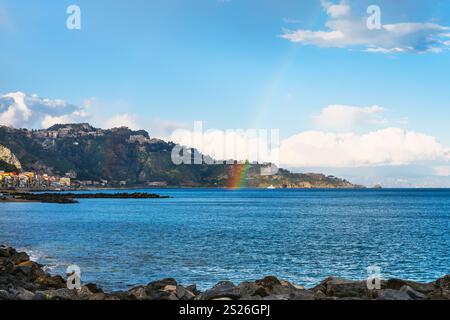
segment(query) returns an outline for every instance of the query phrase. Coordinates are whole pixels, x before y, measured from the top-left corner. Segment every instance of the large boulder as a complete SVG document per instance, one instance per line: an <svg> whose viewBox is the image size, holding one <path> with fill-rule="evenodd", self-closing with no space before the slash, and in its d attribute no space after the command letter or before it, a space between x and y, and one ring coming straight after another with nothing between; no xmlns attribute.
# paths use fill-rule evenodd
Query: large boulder
<svg viewBox="0 0 450 320"><path fill-rule="evenodd" d="M378 290L376 300L413 300L406 292L398 290L388 289L383 289L379 291Z"/></svg>
<svg viewBox="0 0 450 320"><path fill-rule="evenodd" d="M400 291L405 293L414 300L427 300L428 298L426 295L415 290L409 286L406 285L402 287L401 286Z"/></svg>
<svg viewBox="0 0 450 320"><path fill-rule="evenodd" d="M435 287L436 287L443 290L450 291L450 275L447 275L435 281Z"/></svg>
<svg viewBox="0 0 450 320"><path fill-rule="evenodd" d="M33 282L38 286L39 290L58 289L66 288L67 287L66 282L60 275L53 276L43 275L45 276L40 276Z"/></svg>
<svg viewBox="0 0 450 320"><path fill-rule="evenodd" d="M12 253L13 255L15 251L13 248L7 247L6 247L2 245L1 247L0 245L0 257L7 257L7 258L11 257Z"/></svg>
<svg viewBox="0 0 450 320"><path fill-rule="evenodd" d="M333 277L329 277L322 282L317 286L312 289L315 293L318 298L332 297L341 298L350 298L371 299L373 296L373 291L368 289L366 281L354 281Z"/></svg>
<svg viewBox="0 0 450 320"><path fill-rule="evenodd" d="M181 286L177 286L175 291L176 295L179 300L193 300L196 296L193 292Z"/></svg>
<svg viewBox="0 0 450 320"><path fill-rule="evenodd" d="M89 283L85 285L87 286L86 287L90 290L89 291L95 294L100 293L104 293L102 289L101 288L96 285L98 284Z"/></svg>
<svg viewBox="0 0 450 320"><path fill-rule="evenodd" d="M212 300L220 298L229 298L235 300L239 299L241 296L239 288L236 286L231 282L227 281L222 281L224 282L220 282L210 289L201 294L198 298L200 300Z"/></svg>
<svg viewBox="0 0 450 320"><path fill-rule="evenodd" d="M141 286L130 289L127 294L131 299L142 300L191 300L195 298L195 294L189 290L177 284L176 280L169 278L149 283L147 286Z"/></svg>
<svg viewBox="0 0 450 320"><path fill-rule="evenodd" d="M15 252L11 255L11 259L12 263L13 263L17 265L23 262L26 262L30 260L28 254L27 254L24 252Z"/></svg>
<svg viewBox="0 0 450 320"><path fill-rule="evenodd" d="M435 300L450 300L450 274L439 279L434 282L434 291L432 292L428 295L430 299Z"/></svg>
<svg viewBox="0 0 450 320"><path fill-rule="evenodd" d="M13 295L15 300L34 300L35 296L36 295L32 292L23 288L18 288L17 290L13 290Z"/></svg>
<svg viewBox="0 0 450 320"><path fill-rule="evenodd" d="M35 299L38 300L80 300L80 298L76 289L72 290L67 288L63 289L51 290L40 291L38 291L37 290Z"/></svg>
<svg viewBox="0 0 450 320"><path fill-rule="evenodd" d="M139 300L146 300L148 299L148 295L145 286L138 286L140 287L136 287L129 290L128 293L132 299Z"/></svg>
<svg viewBox="0 0 450 320"><path fill-rule="evenodd" d="M426 295L430 293L435 289L434 284L430 283L418 283L413 281L397 279L390 279L386 281L382 281L382 286L381 284L382 289L387 289L400 290L403 286L408 286L414 290L421 293Z"/></svg>
<svg viewBox="0 0 450 320"><path fill-rule="evenodd" d="M192 285L190 285L186 287L187 290L191 292L195 295L197 296L198 295L201 293L197 288L198 287L194 284Z"/></svg>
<svg viewBox="0 0 450 320"><path fill-rule="evenodd" d="M305 290L304 287L296 285L284 280L280 280L273 276L269 276L254 282L244 282L238 285L242 300L267 299L278 299L285 300L283 299L294 300L312 300L314 295L313 293Z"/></svg>
<svg viewBox="0 0 450 320"><path fill-rule="evenodd" d="M12 294L6 290L2 290L4 289L0 290L0 300L10 300L14 299L14 298L13 294Z"/></svg>

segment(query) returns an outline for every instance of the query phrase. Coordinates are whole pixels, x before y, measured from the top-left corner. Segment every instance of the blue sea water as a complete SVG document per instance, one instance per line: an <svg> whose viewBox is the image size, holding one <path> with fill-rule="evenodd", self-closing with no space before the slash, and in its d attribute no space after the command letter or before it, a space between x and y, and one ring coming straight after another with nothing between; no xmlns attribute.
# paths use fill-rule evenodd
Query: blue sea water
<svg viewBox="0 0 450 320"><path fill-rule="evenodd" d="M271 275L311 287L330 275L354 279L365 279L368 275L366 268L372 265L380 266L382 278L396 277L422 281L432 281L450 272L450 190L402 189L370 190L263 190L163 189L146 191L173 196L171 199L81 200L79 204L71 205L28 203L0 203L0 243L14 246L27 251L39 262L48 265L52 273L64 274L68 265L75 264L81 267L83 282L96 282L108 290L123 289L167 277L175 278L184 285L195 283L203 289L223 280L240 281L257 279L267 275Z"/></svg>

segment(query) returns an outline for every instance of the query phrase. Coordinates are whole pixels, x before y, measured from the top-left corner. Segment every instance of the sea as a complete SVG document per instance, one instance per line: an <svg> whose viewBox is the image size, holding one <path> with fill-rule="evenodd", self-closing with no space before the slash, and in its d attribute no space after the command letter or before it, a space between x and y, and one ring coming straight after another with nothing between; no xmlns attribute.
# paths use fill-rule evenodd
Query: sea
<svg viewBox="0 0 450 320"><path fill-rule="evenodd" d="M206 289L221 281L229 280L235 283L254 280L271 275L311 288L330 276L362 280L377 272L382 279L399 278L428 282L450 273L450 189L313 190L197 189L147 189L125 191L156 193L172 197L167 199L81 199L79 204L0 203L0 244L10 245L29 253L32 259L44 265L50 273L65 275L68 266L79 265L83 283L95 282L107 291L123 290L164 278L175 278L182 285L196 284L201 289ZM112 193L122 191L108 190Z"/></svg>

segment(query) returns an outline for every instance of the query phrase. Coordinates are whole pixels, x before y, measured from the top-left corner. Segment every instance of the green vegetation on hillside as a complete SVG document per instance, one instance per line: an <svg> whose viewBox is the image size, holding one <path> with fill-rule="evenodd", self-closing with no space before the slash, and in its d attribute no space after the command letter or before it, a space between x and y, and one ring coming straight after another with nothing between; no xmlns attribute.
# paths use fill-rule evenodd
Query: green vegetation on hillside
<svg viewBox="0 0 450 320"><path fill-rule="evenodd" d="M158 182L173 186L214 186L221 187L228 186L239 165L175 165L171 160L171 153L175 144L156 139L151 139L146 131L133 131L127 128L119 128L108 130L97 129L87 124L70 124L66 125L56 125L46 130L36 130L14 129L0 125L0 144L10 149L20 161L24 170L63 176L67 173L74 173L79 180L91 180L95 181L106 180L114 185L124 181L129 185L141 185ZM355 187L350 183L342 179L316 174L295 174L281 169L277 175L266 177L260 175L261 165L251 165L247 179L247 186L252 187L266 187L270 186L291 188L298 187L302 188L321 187L325 188L342 187Z"/></svg>

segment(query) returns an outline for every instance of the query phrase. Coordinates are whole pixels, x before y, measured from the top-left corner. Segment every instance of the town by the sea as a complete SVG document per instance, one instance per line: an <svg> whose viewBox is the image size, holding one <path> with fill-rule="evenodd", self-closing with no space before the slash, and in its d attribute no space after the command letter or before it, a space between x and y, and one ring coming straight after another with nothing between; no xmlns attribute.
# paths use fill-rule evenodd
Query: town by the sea
<svg viewBox="0 0 450 320"><path fill-rule="evenodd" d="M68 265L79 265L83 283L95 282L107 290L120 290L159 279L171 277L186 285L194 283L200 288L207 288L222 280L230 280L236 283L271 275L310 287L331 275L351 279L364 279L368 277L368 266L379 266L383 278L401 278L424 282L432 281L449 273L450 223L450 189L280 190L171 189L129 190L172 196L166 199L81 199L78 204L67 205L43 203L0 203L0 242L27 251L33 259L49 267L52 273L64 275Z"/></svg>

